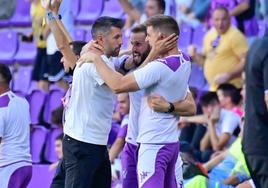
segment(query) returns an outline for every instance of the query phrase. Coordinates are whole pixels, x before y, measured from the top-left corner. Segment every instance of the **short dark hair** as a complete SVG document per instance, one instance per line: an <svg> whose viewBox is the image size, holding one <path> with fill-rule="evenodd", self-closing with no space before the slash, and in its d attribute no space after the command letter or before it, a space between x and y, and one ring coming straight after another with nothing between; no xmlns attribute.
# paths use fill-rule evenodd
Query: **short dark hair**
<svg viewBox="0 0 268 188"><path fill-rule="evenodd" d="M59 140L61 140L62 142L64 135L62 132L61 134L56 137L56 141Z"/></svg>
<svg viewBox="0 0 268 188"><path fill-rule="evenodd" d="M159 31L164 33L167 34L172 34L174 33L179 36L180 32L180 30L178 24L174 18L170 16L162 15L157 15L150 17L145 23L146 27L152 26L155 29L159 29Z"/></svg>
<svg viewBox="0 0 268 188"><path fill-rule="evenodd" d="M222 84L218 86L217 90L221 90L222 91L224 96L226 97L230 97L233 104L238 105L240 102L242 98L242 95L241 97L240 92L233 84L225 83L226 84Z"/></svg>
<svg viewBox="0 0 268 188"><path fill-rule="evenodd" d="M213 12L213 13L218 10L224 11L225 13L229 15L229 11L226 7L222 5L220 5L216 6L216 7Z"/></svg>
<svg viewBox="0 0 268 188"><path fill-rule="evenodd" d="M147 34L147 30L145 25L144 24L140 24L132 28L131 32L134 33L140 33L141 32L145 34L146 36Z"/></svg>
<svg viewBox="0 0 268 188"><path fill-rule="evenodd" d="M88 44L87 43L83 41L73 41L68 44L71 45L72 45L72 49L76 56L77 54L79 56L84 45Z"/></svg>
<svg viewBox="0 0 268 188"><path fill-rule="evenodd" d="M2 80L5 84L9 85L11 80L12 80L12 75L10 70L8 66L0 63L0 80Z"/></svg>
<svg viewBox="0 0 268 188"><path fill-rule="evenodd" d="M111 29L111 27L114 27L122 29L124 25L124 21L121 19L105 16L97 19L92 26L91 34L93 39L97 39L96 38L99 33L105 34L103 33L109 33Z"/></svg>
<svg viewBox="0 0 268 188"><path fill-rule="evenodd" d="M165 0L154 0L157 2L158 6L162 11L163 9L163 14L165 12L166 6Z"/></svg>
<svg viewBox="0 0 268 188"><path fill-rule="evenodd" d="M200 105L203 107L205 107L211 104L214 104L215 102L218 103L219 103L219 102L216 92L208 92L204 94L203 94L200 99Z"/></svg>

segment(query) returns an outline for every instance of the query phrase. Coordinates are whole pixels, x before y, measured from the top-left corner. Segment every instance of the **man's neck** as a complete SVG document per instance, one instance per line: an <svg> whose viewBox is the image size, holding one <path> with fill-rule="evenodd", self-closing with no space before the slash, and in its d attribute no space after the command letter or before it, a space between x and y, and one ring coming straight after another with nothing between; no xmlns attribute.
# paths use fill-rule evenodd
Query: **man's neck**
<svg viewBox="0 0 268 188"><path fill-rule="evenodd" d="M173 55L178 55L179 53L178 47L176 47L163 54L160 54L159 57L162 58Z"/></svg>
<svg viewBox="0 0 268 188"><path fill-rule="evenodd" d="M1 95L11 90L10 89L10 88L5 86L0 86L0 95Z"/></svg>

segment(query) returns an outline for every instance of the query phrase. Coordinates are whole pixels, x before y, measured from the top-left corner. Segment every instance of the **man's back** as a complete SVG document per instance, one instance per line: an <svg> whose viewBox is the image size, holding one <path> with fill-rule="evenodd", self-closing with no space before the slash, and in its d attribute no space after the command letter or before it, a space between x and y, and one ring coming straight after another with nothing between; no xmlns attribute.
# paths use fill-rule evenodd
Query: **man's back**
<svg viewBox="0 0 268 188"><path fill-rule="evenodd" d="M138 70L134 72L136 80L140 88L140 89L145 88L145 95L142 99L142 101L139 122L139 135L137 141L141 143L173 143L178 141L177 125L179 118L171 114L164 113L160 113L152 111L147 102L147 97L152 94L158 94L164 97L167 101L172 102L183 100L187 94L188 82L191 70L191 66L190 59L182 53L178 55L174 55L161 59L155 61L150 63L142 69Z"/></svg>
<svg viewBox="0 0 268 188"><path fill-rule="evenodd" d="M0 167L20 161L24 161L31 162L30 147L29 141L30 139L30 121L29 106L26 100L20 97L16 96L13 92L10 91L5 93L0 96L0 137L2 137L0 148Z"/></svg>
<svg viewBox="0 0 268 188"><path fill-rule="evenodd" d="M264 99L265 92L267 92L268 88L268 51L268 37L267 36L255 42L252 47L248 53L246 67L246 115L244 135L245 139L243 140L244 150L247 154L257 154L264 155L268 156L267 143L268 145L268 139L267 135L268 131L268 113Z"/></svg>

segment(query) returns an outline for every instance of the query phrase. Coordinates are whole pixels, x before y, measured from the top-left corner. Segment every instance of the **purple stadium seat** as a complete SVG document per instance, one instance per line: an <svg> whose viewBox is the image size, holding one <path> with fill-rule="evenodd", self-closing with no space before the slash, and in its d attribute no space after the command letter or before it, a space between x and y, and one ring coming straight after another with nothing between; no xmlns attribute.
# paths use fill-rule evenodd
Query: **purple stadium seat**
<svg viewBox="0 0 268 188"><path fill-rule="evenodd" d="M27 188L49 188L51 184L53 178L55 174L55 170L50 171L49 169L49 165L44 165L34 164L33 167L32 177L30 182Z"/></svg>
<svg viewBox="0 0 268 188"><path fill-rule="evenodd" d="M88 42L91 40L92 40L91 30L88 30L86 33L85 37L85 41Z"/></svg>
<svg viewBox="0 0 268 188"><path fill-rule="evenodd" d="M14 59L14 60L20 64L24 64L22 65L29 64L33 64L37 53L37 48L35 42L28 43L28 42L19 41L19 47L18 51L15 56Z"/></svg>
<svg viewBox="0 0 268 188"><path fill-rule="evenodd" d="M51 128L49 133L48 134L46 143L45 152L45 159L50 162L55 162L60 159L57 158L59 157L57 157L54 149L55 143L56 138L63 132L61 128Z"/></svg>
<svg viewBox="0 0 268 188"><path fill-rule="evenodd" d="M85 39L86 31L83 29L82 29L78 28L80 29L75 29L74 34L74 40L79 41L85 41Z"/></svg>
<svg viewBox="0 0 268 188"><path fill-rule="evenodd" d="M51 121L51 114L53 111L54 110L62 105L62 101L61 100L64 95L65 95L66 91L58 87L54 87L53 89L52 87L49 93L49 94L45 103L44 116L44 121L50 123Z"/></svg>
<svg viewBox="0 0 268 188"><path fill-rule="evenodd" d="M80 9L80 0L72 0L72 5L73 15L75 18L78 14Z"/></svg>
<svg viewBox="0 0 268 188"><path fill-rule="evenodd" d="M32 70L32 66L20 66L17 73L16 74L14 78L14 84L13 89L14 91L18 91L25 95L28 93L28 90L30 86L31 80Z"/></svg>
<svg viewBox="0 0 268 188"><path fill-rule="evenodd" d="M78 15L76 19L76 21L80 24L92 24L100 15L103 9L103 1L101 0L81 0L80 5L80 10Z"/></svg>
<svg viewBox="0 0 268 188"><path fill-rule="evenodd" d="M182 24L180 27L180 35L178 43L180 49L184 52L188 51L187 50L187 46L190 44L192 35L192 30L191 26L190 26L186 24Z"/></svg>
<svg viewBox="0 0 268 188"><path fill-rule="evenodd" d="M31 132L30 146L32 158L33 163L40 163L41 161L41 157L42 149L46 139L48 130L42 126L38 125L39 126L33 126L33 128Z"/></svg>
<svg viewBox="0 0 268 188"><path fill-rule="evenodd" d="M122 18L124 13L122 8L118 0L110 0L108 1L103 1L105 2L104 4L104 8L102 13L101 16L109 16L117 18Z"/></svg>
<svg viewBox="0 0 268 188"><path fill-rule="evenodd" d="M202 52L203 40L204 37L207 31L206 27L204 25L200 25L196 27L193 32L192 43L193 44L197 46L197 50L198 52Z"/></svg>
<svg viewBox="0 0 268 188"><path fill-rule="evenodd" d="M0 20L0 28L4 27L8 27L9 25L9 20Z"/></svg>
<svg viewBox="0 0 268 188"><path fill-rule="evenodd" d="M16 32L11 30L5 30L0 32L0 43L3 45L0 45L0 63L3 63L8 64L13 63L13 58L17 50L18 42L17 44L18 37Z"/></svg>
<svg viewBox="0 0 268 188"><path fill-rule="evenodd" d="M20 26L24 27L27 26L31 26L30 8L31 3L29 2L31 1L22 0L18 0L17 3L16 9L13 15L10 20L10 24L13 26Z"/></svg>
<svg viewBox="0 0 268 188"><path fill-rule="evenodd" d="M38 124L39 122L39 116L43 105L47 95L44 91L37 89L35 91L34 89L28 97L27 96L30 107L30 112L31 120L32 124Z"/></svg>
<svg viewBox="0 0 268 188"><path fill-rule="evenodd" d="M207 83L207 82L204 76L203 68L197 64L195 63L192 64L192 69L189 82L189 86L194 87L199 90L202 90L205 86Z"/></svg>

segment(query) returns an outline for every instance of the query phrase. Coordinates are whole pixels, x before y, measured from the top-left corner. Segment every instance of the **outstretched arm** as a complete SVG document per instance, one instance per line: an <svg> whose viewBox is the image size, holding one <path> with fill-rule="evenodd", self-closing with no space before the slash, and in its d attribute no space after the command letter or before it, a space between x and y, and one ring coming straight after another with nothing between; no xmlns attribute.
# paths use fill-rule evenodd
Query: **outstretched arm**
<svg viewBox="0 0 268 188"><path fill-rule="evenodd" d="M43 6L47 11L47 18L50 28L51 31L55 39L57 46L63 55L69 63L70 68L73 69L76 63L77 59L76 55L74 53L71 48L69 44L72 40L69 34L65 28L63 24L59 19L58 19L54 17L58 16L58 12L61 2L61 0L57 0L53 1L53 4L51 4L51 0L46 0L48 1L42 1Z"/></svg>
<svg viewBox="0 0 268 188"><path fill-rule="evenodd" d="M127 0L119 0L120 3L124 11L131 19L137 21L135 22L139 22L141 17L141 13L136 9L133 7L131 3Z"/></svg>

